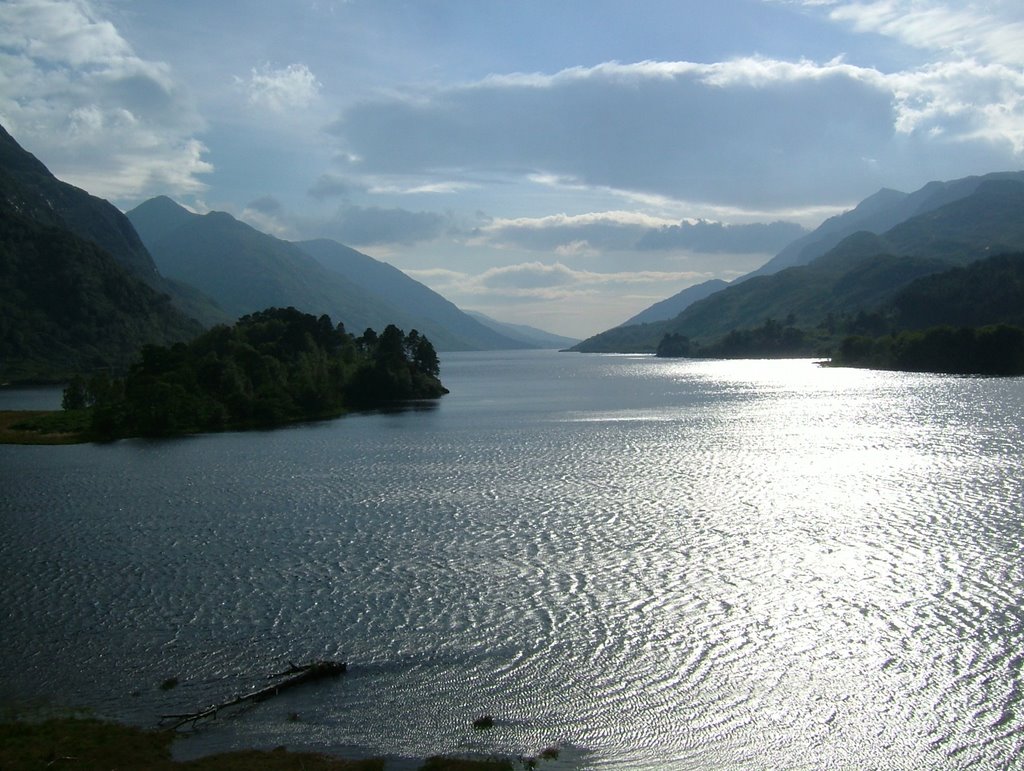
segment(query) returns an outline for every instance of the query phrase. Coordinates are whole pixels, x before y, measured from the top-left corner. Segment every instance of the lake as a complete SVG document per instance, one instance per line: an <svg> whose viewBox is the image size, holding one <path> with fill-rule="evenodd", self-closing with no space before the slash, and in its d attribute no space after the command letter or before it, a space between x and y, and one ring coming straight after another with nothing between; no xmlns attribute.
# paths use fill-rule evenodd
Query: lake
<svg viewBox="0 0 1024 771"><path fill-rule="evenodd" d="M265 431L60 447L0 447L0 575L3 579L0 702L18 705L90 705L96 714L148 726L164 713L189 712L265 684L267 675L316 657L346 660L350 671L342 679L305 686L203 726L178 743L182 757L243 746L309 748L350 756L387 755L394 769L434 753L532 754L557 744L561 758L540 768L1011 768L1024 750L1024 636L1022 530L1024 515L1024 381L822 368L810 361L684 361L649 357L518 352L444 355L441 376L452 393L433 406ZM474 731L471 720L487 712L497 719L491 730ZM173 675L181 684L165 692L159 685Z"/></svg>

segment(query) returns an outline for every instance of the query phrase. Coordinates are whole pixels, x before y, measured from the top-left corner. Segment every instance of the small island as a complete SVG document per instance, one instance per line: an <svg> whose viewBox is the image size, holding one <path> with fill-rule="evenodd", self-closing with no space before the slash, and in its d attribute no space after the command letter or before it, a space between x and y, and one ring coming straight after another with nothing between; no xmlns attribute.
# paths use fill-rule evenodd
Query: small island
<svg viewBox="0 0 1024 771"><path fill-rule="evenodd" d="M448 392L439 379L439 360L431 342L415 330L407 333L390 324L379 335L369 328L356 338L324 314L318 317L290 308L273 308L246 315L231 326L219 325L188 342L165 346L146 345L123 379L102 373L74 377L63 393L63 413L27 414L22 422L10 421L12 429L67 441L107 440L135 436L153 437L280 426L288 423L337 417L348 411L374 408L402 401L436 399Z"/></svg>

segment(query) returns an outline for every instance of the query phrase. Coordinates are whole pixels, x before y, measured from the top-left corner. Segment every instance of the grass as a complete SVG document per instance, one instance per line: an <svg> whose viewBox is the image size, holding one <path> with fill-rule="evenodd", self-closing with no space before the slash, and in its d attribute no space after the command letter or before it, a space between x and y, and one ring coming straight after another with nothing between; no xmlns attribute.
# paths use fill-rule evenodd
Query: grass
<svg viewBox="0 0 1024 771"><path fill-rule="evenodd" d="M70 411L59 410L55 411L0 411L0 444L51 445L81 443L89 440L87 435L90 421L89 413L85 410L76 410Z"/></svg>
<svg viewBox="0 0 1024 771"><path fill-rule="evenodd" d="M171 730L153 731L82 717L59 717L39 722L17 721L0 722L0 769L103 771L242 771L383 771L386 762L382 759L347 760L314 753L293 752L280 748L269 751L249 750L218 754L183 762L172 761L171 746L176 734ZM426 771L512 771L514 765L509 760L463 759L437 756L427 759L421 767Z"/></svg>

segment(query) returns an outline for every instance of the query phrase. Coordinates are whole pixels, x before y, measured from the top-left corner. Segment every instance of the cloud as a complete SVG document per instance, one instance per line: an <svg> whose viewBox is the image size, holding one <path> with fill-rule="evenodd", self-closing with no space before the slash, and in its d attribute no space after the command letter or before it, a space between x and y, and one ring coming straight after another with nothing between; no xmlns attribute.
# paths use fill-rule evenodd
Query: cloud
<svg viewBox="0 0 1024 771"><path fill-rule="evenodd" d="M10 0L0 4L0 120L17 140L42 158L56 175L97 195L115 199L129 199L157 193L185 194L203 191L202 175L213 170L204 159L206 148L195 136L205 126L189 96L177 84L168 65L140 58L112 23L101 18L87 0L50 1Z"/></svg>
<svg viewBox="0 0 1024 771"><path fill-rule="evenodd" d="M631 248L638 238L649 229L670 225L675 221L633 211L606 211L572 215L564 213L533 218L497 218L474 230L470 239L471 244L496 246L506 248L518 247L536 251L554 251L563 256L577 256L594 255L600 250L618 250Z"/></svg>
<svg viewBox="0 0 1024 771"><path fill-rule="evenodd" d="M797 224L779 221L772 223L761 223L742 225L724 225L720 223L700 220L692 223L685 222L649 231L642 236L637 243L637 248L643 250L664 250L681 249L706 253L775 253L794 240L806 234L806 230Z"/></svg>
<svg viewBox="0 0 1024 771"><path fill-rule="evenodd" d="M997 0L981 6L974 3L951 3L932 0L876 0L867 2L835 2L830 4L829 16L834 20L851 24L858 32L872 32L895 38L914 47L953 53L963 57L977 57L989 62L1015 66L1024 65L1024 48L1020 45L1024 37L1024 10L1017 0Z"/></svg>
<svg viewBox="0 0 1024 771"><path fill-rule="evenodd" d="M631 271L603 272L574 269L560 262L549 263L533 261L490 268L477 274L441 269L408 270L408 274L435 287L438 291L447 292L466 298L503 298L507 300L562 300L585 296L595 296L618 292L625 288L654 287L663 292L666 285L694 283L711 277L704 272Z"/></svg>
<svg viewBox="0 0 1024 771"><path fill-rule="evenodd" d="M320 201L332 198L348 199L361 188L344 178L333 174L322 174L307 193L312 197Z"/></svg>
<svg viewBox="0 0 1024 771"><path fill-rule="evenodd" d="M242 81L251 104L265 108L277 113L310 106L318 97L321 85L313 73L305 64L295 63L276 70L267 64L252 69L248 81Z"/></svg>
<svg viewBox="0 0 1024 771"><path fill-rule="evenodd" d="M441 235L446 229L448 221L446 217L438 213L422 211L417 212L399 208L344 206L327 222L319 226L323 233L346 244L358 246L397 244L411 245L418 242L431 240Z"/></svg>
<svg viewBox="0 0 1024 771"><path fill-rule="evenodd" d="M474 231L471 244L524 248L536 251L554 251L557 255L567 257L596 256L600 251L638 249L648 251L683 250L702 253L773 254L790 242L807 232L804 228L792 222L755 223L740 225L729 225L701 220L691 222L628 211L607 211L574 215L560 214L534 218L495 219Z"/></svg>
<svg viewBox="0 0 1024 771"><path fill-rule="evenodd" d="M247 204L246 208L260 212L264 214L271 215L281 214L284 208L281 202L272 196L263 196Z"/></svg>
<svg viewBox="0 0 1024 771"><path fill-rule="evenodd" d="M664 62L608 63L589 68L575 67L552 74L516 74L489 77L471 84L362 102L346 110L330 129L353 160L348 169L360 174L460 178L475 173L494 173L522 179L562 178L587 186L751 207L857 199L864 191L918 173L923 161L944 177L962 173L948 143L980 143L973 160L987 154L994 166L1011 162L1013 149L1019 147L1024 115L1013 96L1022 93L1019 72L1004 65L927 68L891 74L836 59L825 63L746 57L719 63Z"/></svg>

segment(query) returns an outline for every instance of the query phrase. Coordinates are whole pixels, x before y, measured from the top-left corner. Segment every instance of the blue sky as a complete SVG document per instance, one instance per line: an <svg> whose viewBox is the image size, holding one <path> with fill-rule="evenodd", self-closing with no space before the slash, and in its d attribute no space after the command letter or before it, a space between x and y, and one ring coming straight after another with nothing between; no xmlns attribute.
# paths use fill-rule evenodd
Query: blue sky
<svg viewBox="0 0 1024 771"><path fill-rule="evenodd" d="M197 211L226 210L265 231L290 239L332 237L397 266L465 308L579 337L610 327L658 300L707 278L732 278L761 265L801 226L811 227L885 186L910 191L929 181L1023 167L1024 128L1024 5L1017 0L950 2L934 0L723 0L717 2L422 0L243 2L236 0L0 0L0 123L59 176L127 209L155 194L167 194Z"/></svg>

